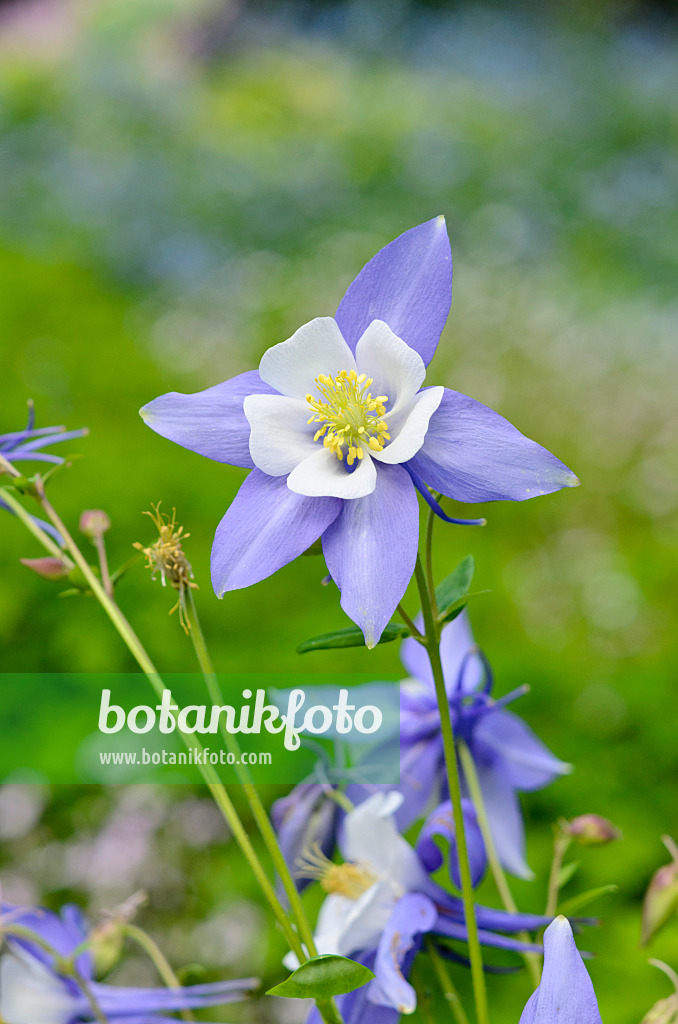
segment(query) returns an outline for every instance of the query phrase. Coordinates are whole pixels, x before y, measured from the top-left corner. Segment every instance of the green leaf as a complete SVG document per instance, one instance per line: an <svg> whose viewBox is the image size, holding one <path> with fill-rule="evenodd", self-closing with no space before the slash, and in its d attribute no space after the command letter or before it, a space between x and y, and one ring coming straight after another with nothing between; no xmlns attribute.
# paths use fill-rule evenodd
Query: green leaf
<svg viewBox="0 0 678 1024"><path fill-rule="evenodd" d="M362 631L356 626L347 628L320 635L304 641L297 648L297 653L305 653L316 650L356 647L366 646ZM393 623L387 624L380 639L379 644L387 643L410 635L408 627L403 624Z"/></svg>
<svg viewBox="0 0 678 1024"><path fill-rule="evenodd" d="M558 907L558 913L567 917L582 909L600 897L618 891L618 886L614 884L608 884L587 891L567 901Z"/></svg>
<svg viewBox="0 0 678 1024"><path fill-rule="evenodd" d="M303 964L284 981L270 989L266 994L290 998L312 998L318 1000L324 1000L353 991L374 978L373 972L364 966L348 958L331 954L324 954L312 958Z"/></svg>
<svg viewBox="0 0 678 1024"><path fill-rule="evenodd" d="M579 868L581 861L572 861L561 868L558 877L558 887L563 888L573 876Z"/></svg>
<svg viewBox="0 0 678 1024"><path fill-rule="evenodd" d="M439 621L446 622L457 616L453 613L459 614L458 608L461 601L468 593L474 575L475 567L473 556L469 555L460 561L456 567L436 589L436 601L439 611Z"/></svg>

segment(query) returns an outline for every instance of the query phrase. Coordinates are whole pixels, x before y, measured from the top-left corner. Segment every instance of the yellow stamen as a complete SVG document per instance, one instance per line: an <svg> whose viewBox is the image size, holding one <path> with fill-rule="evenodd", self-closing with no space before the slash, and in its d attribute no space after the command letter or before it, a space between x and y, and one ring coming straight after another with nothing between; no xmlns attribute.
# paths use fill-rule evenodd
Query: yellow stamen
<svg viewBox="0 0 678 1024"><path fill-rule="evenodd" d="M377 881L377 877L367 864L351 863L335 864L325 856L316 842L297 862L297 875L301 878L311 878L319 880L323 891L340 895L352 900L357 900Z"/></svg>
<svg viewBox="0 0 678 1024"><path fill-rule="evenodd" d="M372 379L353 370L341 370L333 376L319 374L315 382L321 397L317 398L310 394L305 395L307 402L313 414L307 422L321 424L314 436L314 441L322 440L323 445L342 461L345 453L347 466L353 466L355 459L361 460L364 456L363 445L367 445L372 451L382 451L384 439L390 439L387 422L383 419L389 398L384 395L373 398L368 389L373 383Z"/></svg>

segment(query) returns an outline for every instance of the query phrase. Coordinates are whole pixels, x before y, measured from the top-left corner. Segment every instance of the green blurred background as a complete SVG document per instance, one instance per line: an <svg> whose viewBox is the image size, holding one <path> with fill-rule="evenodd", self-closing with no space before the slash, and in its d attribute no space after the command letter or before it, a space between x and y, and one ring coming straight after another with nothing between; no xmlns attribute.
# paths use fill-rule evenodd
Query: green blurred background
<svg viewBox="0 0 678 1024"><path fill-rule="evenodd" d="M604 1020L633 1024L669 986L638 947L640 901L650 873L667 859L658 836L678 832L675 671L678 472L676 245L678 37L670 8L574 2L562 6L378 3L237 5L214 0L18 0L0 5L0 324L2 380L0 432L22 427L28 397L35 399L39 425L90 426L90 437L69 447L84 456L52 482L52 499L73 526L82 508L103 507L111 516L110 553L114 565L129 558L132 541L153 539L142 511L160 499L192 533L186 548L200 586L198 607L219 670L372 670L375 678L398 678L398 647L296 656L297 641L347 622L319 558L304 558L251 590L215 600L208 579L212 533L245 474L194 456L151 433L137 416L138 407L166 390L196 391L256 365L263 351L315 316L331 314L362 263L398 233L441 212L447 217L456 268L452 314L428 377L491 405L575 469L583 488L525 503L488 506L485 530L438 526L437 567L442 574L469 550L476 556L478 586L491 592L472 607L474 628L496 671L498 694L526 682L533 688L519 710L558 755L576 765L575 774L524 800L534 881L513 887L522 909L543 908L552 820L592 810L607 815L624 831L625 840L605 850L583 852L581 869L565 891L616 881L621 891L596 905L603 927L586 933L581 945L600 954L591 966ZM143 885L153 900L143 918L177 964L200 961L210 975L260 972L277 981L281 946L239 856L202 793L153 789L49 789L8 784L0 790L0 869L6 897L107 906ZM15 520L2 515L0 605L1 669L7 671L126 671L134 665L93 601L57 599L58 589L21 568L17 558L40 553ZM192 671L192 650L170 610L172 600L140 566L121 583L118 597L162 670ZM526 978L490 978L495 1022L516 1022L528 991ZM231 1020L300 1020L301 1009L268 1003L228 1014ZM678 922L650 950L678 968ZM147 967L133 959L117 977L147 979Z"/></svg>

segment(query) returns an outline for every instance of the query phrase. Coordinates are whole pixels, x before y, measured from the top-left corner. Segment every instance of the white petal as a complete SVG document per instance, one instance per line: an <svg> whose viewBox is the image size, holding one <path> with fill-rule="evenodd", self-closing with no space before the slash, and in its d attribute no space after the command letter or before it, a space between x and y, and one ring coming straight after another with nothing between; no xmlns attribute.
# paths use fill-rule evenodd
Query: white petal
<svg viewBox="0 0 678 1024"><path fill-rule="evenodd" d="M376 485L376 469L367 451L362 460L355 461L357 468L352 472L347 471L345 461L339 461L335 455L318 442L316 446L317 450L297 465L288 478L288 487L296 493L314 497L331 496L346 499L360 498L372 493Z"/></svg>
<svg viewBox="0 0 678 1024"><path fill-rule="evenodd" d="M345 897L332 893L324 901L319 912L316 933L314 937L318 953L325 953L338 954L343 942L346 930L346 923L353 907L353 902Z"/></svg>
<svg viewBox="0 0 678 1024"><path fill-rule="evenodd" d="M307 403L299 399L269 395L253 395L245 398L243 408L251 429L249 445L252 459L256 467L271 476L279 476L287 474L306 458L317 450L317 444L313 440L312 426L306 423L311 413Z"/></svg>
<svg viewBox="0 0 678 1024"><path fill-rule="evenodd" d="M341 370L355 369L355 360L334 319L329 317L322 317L313 320L299 328L291 338L273 346L264 353L258 370L263 381L284 395L302 399L309 393L316 394L315 378L321 374L334 375Z"/></svg>
<svg viewBox="0 0 678 1024"><path fill-rule="evenodd" d="M421 448L425 439L431 417L441 403L445 388L441 386L426 389L414 397L400 412L387 419L390 433L393 439L381 452L373 452L373 457L384 463L391 464L403 463L412 458Z"/></svg>
<svg viewBox="0 0 678 1024"><path fill-rule="evenodd" d="M351 906L344 922L344 930L338 942L338 954L346 956L363 949L376 948L395 906L396 898L388 881L378 881L361 895L357 901L349 901Z"/></svg>
<svg viewBox="0 0 678 1024"><path fill-rule="evenodd" d="M415 890L425 883L426 876L416 853L410 845L399 833L394 816L400 804L399 794L387 793L377 793L370 797L347 815L344 824L342 851L346 860L366 864L378 875L389 883L397 899L406 892Z"/></svg>
<svg viewBox="0 0 678 1024"><path fill-rule="evenodd" d="M356 360L358 372L372 378L375 384L369 389L373 395L387 395L389 400L387 407L386 420L389 421L389 413L396 412L414 397L424 381L426 372L425 365L420 355L394 334L384 321L374 320L368 327L358 342L356 348Z"/></svg>
<svg viewBox="0 0 678 1024"><path fill-rule="evenodd" d="M65 1024L72 1019L78 1007L78 1003L52 973L36 959L25 953L4 955L0 961L0 1017L9 1024Z"/></svg>

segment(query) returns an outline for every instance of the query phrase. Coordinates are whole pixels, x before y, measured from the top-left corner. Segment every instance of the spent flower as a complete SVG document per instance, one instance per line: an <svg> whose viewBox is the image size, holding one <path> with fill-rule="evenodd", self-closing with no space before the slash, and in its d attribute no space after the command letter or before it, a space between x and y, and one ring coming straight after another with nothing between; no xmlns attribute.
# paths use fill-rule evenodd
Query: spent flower
<svg viewBox="0 0 678 1024"><path fill-rule="evenodd" d="M522 500L579 483L565 465L494 412L467 396L440 386L422 387L450 308L452 263L444 218L439 217L407 231L376 254L350 286L333 317L317 317L264 353L259 368L195 394L166 393L140 410L147 424L160 435L213 460L252 470L217 529L212 552L212 580L217 596L261 581L307 550L320 537L330 575L341 591L342 608L362 628L368 648L376 644L412 577L418 544L418 491L440 512L428 488L463 502Z"/></svg>
<svg viewBox="0 0 678 1024"><path fill-rule="evenodd" d="M144 513L150 517L158 530L158 538L153 544L146 546L137 541L132 545L144 554L147 560L147 567L151 570L153 579L159 574L163 588L168 584L178 592L177 602L170 611L172 615L178 608L180 622L186 634L190 632L191 624L187 608L187 595L191 589L198 589L198 585L194 582L192 568L183 549L183 542L190 536L176 520L176 509L169 515L160 511L160 503Z"/></svg>

